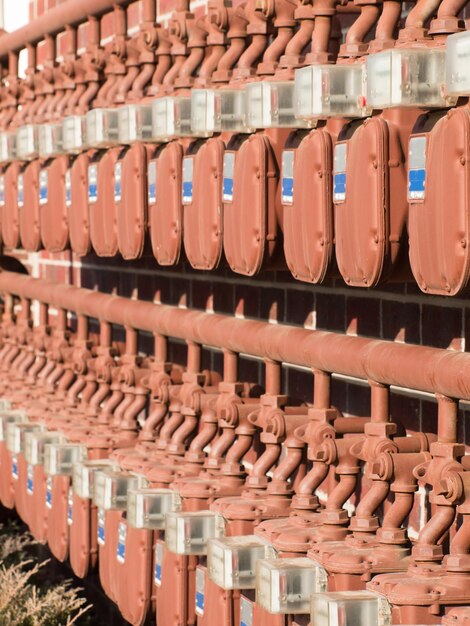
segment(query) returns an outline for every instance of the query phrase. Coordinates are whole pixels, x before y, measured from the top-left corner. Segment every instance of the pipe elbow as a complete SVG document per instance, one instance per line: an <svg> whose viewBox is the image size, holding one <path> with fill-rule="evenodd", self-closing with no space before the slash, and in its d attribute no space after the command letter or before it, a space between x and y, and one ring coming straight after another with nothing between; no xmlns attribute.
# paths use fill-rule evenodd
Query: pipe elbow
<svg viewBox="0 0 470 626"><path fill-rule="evenodd" d="M366 5L362 7L360 15L349 29L346 36L346 44L362 44L365 38L369 32L377 22L380 14L380 7L377 5Z"/></svg>
<svg viewBox="0 0 470 626"><path fill-rule="evenodd" d="M288 448L287 455L273 472L272 483L282 482L283 483L287 481L299 467L303 460L304 456L303 448Z"/></svg>
<svg viewBox="0 0 470 626"><path fill-rule="evenodd" d="M157 404L153 409L148 417L145 421L142 430L141 434L143 438L149 437L147 438L153 439L159 427L163 422L165 418L168 414L168 408L167 404Z"/></svg>
<svg viewBox="0 0 470 626"><path fill-rule="evenodd" d="M111 89L108 95L109 96L108 101L110 104L117 103L121 103L125 102L127 96L139 74L139 68L135 66L127 68L127 72L123 80L117 81L117 90Z"/></svg>
<svg viewBox="0 0 470 626"><path fill-rule="evenodd" d="M277 64L281 56L285 51L287 46L292 39L292 28L280 28L276 37L272 43L267 49L263 57L263 64Z"/></svg>
<svg viewBox="0 0 470 626"><path fill-rule="evenodd" d="M416 546L436 546L438 545L453 523L455 518L455 507L451 506L439 506L437 510L423 528L419 534Z"/></svg>
<svg viewBox="0 0 470 626"><path fill-rule="evenodd" d="M138 75L134 81L130 92L129 97L133 99L140 99L143 97L145 88L151 80L154 74L155 69L155 65L152 63L146 63L143 67Z"/></svg>
<svg viewBox="0 0 470 626"><path fill-rule="evenodd" d="M147 394L138 393L135 397L133 402L123 414L121 422L120 427L125 430L137 430L137 419L142 410L146 407L147 401Z"/></svg>
<svg viewBox="0 0 470 626"><path fill-rule="evenodd" d="M158 57L158 61L154 72L152 77L151 82L152 87L157 87L161 85L167 73L171 67L171 57L168 53L168 55L162 55Z"/></svg>
<svg viewBox="0 0 470 626"><path fill-rule="evenodd" d="M441 3L441 0L419 0L415 6L410 12L405 22L405 29L418 28L423 28L425 24L437 10Z"/></svg>
<svg viewBox="0 0 470 626"><path fill-rule="evenodd" d="M74 112L77 104L85 92L87 88L84 82L79 84L75 88L71 93L69 98L67 101L62 114L66 115L70 114L70 111Z"/></svg>
<svg viewBox="0 0 470 626"><path fill-rule="evenodd" d="M246 47L246 38L235 38L231 40L230 45L225 53L221 58L217 67L217 71L228 71L232 69L240 58L242 54Z"/></svg>
<svg viewBox="0 0 470 626"><path fill-rule="evenodd" d="M262 56L266 48L267 36L263 34L255 34L252 38L252 42L241 56L237 65L238 69L245 70L249 70L254 68L257 62Z"/></svg>
<svg viewBox="0 0 470 626"><path fill-rule="evenodd" d="M204 48L197 47L199 48L192 48L189 56L186 60L182 65L178 75L179 80L183 79L191 78L203 60L204 56Z"/></svg>
<svg viewBox="0 0 470 626"><path fill-rule="evenodd" d="M89 110L90 104L97 96L99 89L99 82L92 81L86 88L83 94L79 97L78 102L72 110L72 106L69 107L68 113L72 114L76 112L80 114L84 114Z"/></svg>

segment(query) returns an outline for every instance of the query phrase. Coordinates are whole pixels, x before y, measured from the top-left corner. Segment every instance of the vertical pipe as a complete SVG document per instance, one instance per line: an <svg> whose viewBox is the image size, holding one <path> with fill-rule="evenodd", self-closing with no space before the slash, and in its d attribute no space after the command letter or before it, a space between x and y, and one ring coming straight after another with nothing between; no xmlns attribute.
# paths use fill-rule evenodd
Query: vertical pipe
<svg viewBox="0 0 470 626"><path fill-rule="evenodd" d="M201 346L193 342L187 342L188 349L187 356L187 369L188 373L199 373L201 369Z"/></svg>
<svg viewBox="0 0 470 626"><path fill-rule="evenodd" d="M75 55L77 51L77 28L69 25L66 25L65 29L67 33L67 43L66 54Z"/></svg>
<svg viewBox="0 0 470 626"><path fill-rule="evenodd" d="M371 388L371 422L376 423L385 423L389 421L390 411L389 403L390 399L390 389L388 385L384 385L373 381L369 381Z"/></svg>
<svg viewBox="0 0 470 626"><path fill-rule="evenodd" d="M56 58L56 42L55 37L48 34L44 36L44 38L46 45L46 61L49 61L54 62Z"/></svg>
<svg viewBox="0 0 470 626"><path fill-rule="evenodd" d="M31 303L30 299L26 298L21 298L21 314L22 320L27 321L30 319L31 313Z"/></svg>
<svg viewBox="0 0 470 626"><path fill-rule="evenodd" d="M133 356L137 355L138 347L138 332L134 328L126 327L126 343L125 350L127 355Z"/></svg>
<svg viewBox="0 0 470 626"><path fill-rule="evenodd" d="M39 326L43 328L47 327L48 323L48 304L44 302L39 302Z"/></svg>
<svg viewBox="0 0 470 626"><path fill-rule="evenodd" d="M155 358L158 363L166 363L168 356L168 342L167 337L158 333L154 333L154 350Z"/></svg>
<svg viewBox="0 0 470 626"><path fill-rule="evenodd" d="M36 46L35 45L31 43L27 45L28 68L29 69L34 71L36 68L37 63L37 59Z"/></svg>
<svg viewBox="0 0 470 626"><path fill-rule="evenodd" d="M127 36L127 13L125 8L119 5L115 5L114 10L114 30L116 36Z"/></svg>
<svg viewBox="0 0 470 626"><path fill-rule="evenodd" d="M112 339L112 327L110 323L102 320L100 323L100 347L110 348Z"/></svg>
<svg viewBox="0 0 470 626"><path fill-rule="evenodd" d="M266 394L271 395L281 395L281 364L277 362L267 359L265 359L265 371L266 385L265 383L266 390Z"/></svg>
<svg viewBox="0 0 470 626"><path fill-rule="evenodd" d="M143 0L143 23L155 23L156 19L156 0Z"/></svg>
<svg viewBox="0 0 470 626"><path fill-rule="evenodd" d="M88 42L87 47L97 47L100 45L101 35L101 24L100 19L95 16L89 16L88 19L87 36Z"/></svg>
<svg viewBox="0 0 470 626"><path fill-rule="evenodd" d="M223 380L226 382L235 383L238 379L238 355L228 350L224 350Z"/></svg>
<svg viewBox="0 0 470 626"><path fill-rule="evenodd" d="M10 51L8 54L8 72L10 76L14 76L17 77L18 75L19 53L15 51Z"/></svg>
<svg viewBox="0 0 470 626"><path fill-rule="evenodd" d="M60 308L57 312L57 330L63 332L67 330L67 311L64 309Z"/></svg>
<svg viewBox="0 0 470 626"><path fill-rule="evenodd" d="M85 341L88 339L89 323L88 317L81 314L79 314L77 318L77 339Z"/></svg>
<svg viewBox="0 0 470 626"><path fill-rule="evenodd" d="M330 41L332 18L332 16L318 15L315 18L311 47L312 53L323 53L327 52Z"/></svg>
<svg viewBox="0 0 470 626"><path fill-rule="evenodd" d="M331 402L331 374L320 370L314 370L314 407L318 409L329 409Z"/></svg>
<svg viewBox="0 0 470 626"><path fill-rule="evenodd" d="M457 443L458 431L458 403L456 400L440 394L436 394L438 405L438 441L441 443Z"/></svg>

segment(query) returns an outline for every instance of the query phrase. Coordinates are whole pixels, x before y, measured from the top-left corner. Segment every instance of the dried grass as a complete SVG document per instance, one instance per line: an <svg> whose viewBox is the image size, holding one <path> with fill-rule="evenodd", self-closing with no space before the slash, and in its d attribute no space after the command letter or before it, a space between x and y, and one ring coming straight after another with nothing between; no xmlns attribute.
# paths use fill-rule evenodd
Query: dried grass
<svg viewBox="0 0 470 626"><path fill-rule="evenodd" d="M15 526L4 527L0 526L0 626L72 626L91 607L85 606L86 600L80 597L77 589L72 587L70 582L49 585L42 583L40 587L35 582L35 578L49 561L37 562L27 556L26 549L35 543L27 533L20 533Z"/></svg>

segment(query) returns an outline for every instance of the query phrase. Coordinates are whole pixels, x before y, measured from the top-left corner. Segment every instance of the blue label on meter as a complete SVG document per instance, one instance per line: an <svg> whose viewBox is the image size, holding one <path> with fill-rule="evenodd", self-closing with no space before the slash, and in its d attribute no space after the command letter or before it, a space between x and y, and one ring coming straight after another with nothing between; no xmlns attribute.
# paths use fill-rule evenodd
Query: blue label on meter
<svg viewBox="0 0 470 626"><path fill-rule="evenodd" d="M182 200L183 204L188 204L192 203L193 197L193 184L194 162L194 157L185 157L183 161L183 169L182 176L183 180L182 187Z"/></svg>
<svg viewBox="0 0 470 626"><path fill-rule="evenodd" d="M426 169L421 169L411 170L410 168L408 178L408 195L410 199L423 199L425 194Z"/></svg>
<svg viewBox="0 0 470 626"><path fill-rule="evenodd" d="M105 541L105 513L103 509L99 509L98 512L97 516L98 520L97 537L98 544L103 545L104 545Z"/></svg>
<svg viewBox="0 0 470 626"><path fill-rule="evenodd" d="M39 178L39 204L42 205L47 204L48 200L48 170L41 170Z"/></svg>
<svg viewBox="0 0 470 626"><path fill-rule="evenodd" d="M224 156L223 167L223 182L222 189L223 201L228 202L233 202L234 184L234 169L235 153L231 152L225 152Z"/></svg>
<svg viewBox="0 0 470 626"><path fill-rule="evenodd" d="M71 175L71 171L69 168L66 173L65 180L65 195L66 207L70 207L72 203L72 190Z"/></svg>
<svg viewBox="0 0 470 626"><path fill-rule="evenodd" d="M150 204L154 204L156 201L156 184L154 183L150 183L149 186L149 202Z"/></svg>
<svg viewBox="0 0 470 626"><path fill-rule="evenodd" d="M202 615L204 611L204 593L198 592L196 592L196 613Z"/></svg>
<svg viewBox="0 0 470 626"><path fill-rule="evenodd" d="M17 204L20 208L24 206L24 182L23 175L20 174L18 177L17 184Z"/></svg>
<svg viewBox="0 0 470 626"><path fill-rule="evenodd" d="M52 508L52 478L48 477L46 481L46 507L50 509Z"/></svg>
<svg viewBox="0 0 470 626"><path fill-rule="evenodd" d="M68 525L72 525L73 521L73 489L71 488L69 489L68 500L67 517L67 521Z"/></svg>
<svg viewBox="0 0 470 626"><path fill-rule="evenodd" d="M341 201L345 200L346 194L346 173L339 173L334 175L334 201Z"/></svg>
<svg viewBox="0 0 470 626"><path fill-rule="evenodd" d="M157 542L155 550L155 564L154 581L157 586L161 586L162 582L162 572L163 550L163 545L161 542Z"/></svg>
<svg viewBox="0 0 470 626"><path fill-rule="evenodd" d="M12 475L13 479L17 480L18 478L18 464L17 459L18 458L14 457L12 459Z"/></svg>
<svg viewBox="0 0 470 626"><path fill-rule="evenodd" d="M287 178L283 177L282 180L282 201L285 203L292 203L293 199L294 182L293 178Z"/></svg>
<svg viewBox="0 0 470 626"><path fill-rule="evenodd" d="M339 143L335 146L334 157L334 165L333 188L333 200L336 202L343 202L346 198L346 180L347 158L347 143Z"/></svg>
<svg viewBox="0 0 470 626"><path fill-rule="evenodd" d="M118 562L123 563L125 562L126 542L127 530L127 526L123 521L119 525L118 534L117 557Z"/></svg>
<svg viewBox="0 0 470 626"><path fill-rule="evenodd" d="M227 202L229 202L233 201L233 178L225 178L224 176L223 183L223 200Z"/></svg>
<svg viewBox="0 0 470 626"><path fill-rule="evenodd" d="M192 202L193 190L193 185L191 181L185 181L187 182L183 182L183 202L187 203L191 203Z"/></svg>
<svg viewBox="0 0 470 626"><path fill-rule="evenodd" d="M115 176L114 189L114 198L115 202L120 202L122 195L122 164L119 160L115 165L115 168L114 172Z"/></svg>
<svg viewBox="0 0 470 626"><path fill-rule="evenodd" d="M408 200L424 200L425 195L426 175L426 150L427 140L425 135L420 135L410 137L408 157Z"/></svg>
<svg viewBox="0 0 470 626"><path fill-rule="evenodd" d="M34 468L32 465L28 465L27 476L27 493L31 495L33 494L34 486Z"/></svg>
<svg viewBox="0 0 470 626"><path fill-rule="evenodd" d="M285 150L282 154L282 177L281 181L282 195L282 202L285 204L293 204L294 178L294 150Z"/></svg>
<svg viewBox="0 0 470 626"><path fill-rule="evenodd" d="M151 161L148 165L148 174L147 172L148 179L148 200L149 204L154 204L156 201L156 185L157 169L157 165L156 161Z"/></svg>
<svg viewBox="0 0 470 626"><path fill-rule="evenodd" d="M97 168L96 165L90 165L88 168L88 199L89 203L97 203L98 193Z"/></svg>
<svg viewBox="0 0 470 626"><path fill-rule="evenodd" d="M205 569L198 567L196 570L196 587L195 608L196 614L202 616L204 613L205 591Z"/></svg>
<svg viewBox="0 0 470 626"><path fill-rule="evenodd" d="M0 206L5 206L5 183L4 176L1 176L0 179Z"/></svg>

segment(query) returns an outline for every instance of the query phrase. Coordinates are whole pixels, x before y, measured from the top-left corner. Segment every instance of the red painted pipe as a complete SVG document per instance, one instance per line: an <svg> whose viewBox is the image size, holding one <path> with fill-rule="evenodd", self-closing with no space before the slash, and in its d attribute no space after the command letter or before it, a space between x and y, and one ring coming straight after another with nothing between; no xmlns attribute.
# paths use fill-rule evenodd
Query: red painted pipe
<svg viewBox="0 0 470 626"><path fill-rule="evenodd" d="M6 33L0 37L0 58L7 57L10 52L19 51L31 43L36 43L44 39L45 35L55 35L64 30L64 25L75 26L87 20L89 16L100 16L112 10L116 5L127 6L132 0L70 0L50 10L21 28L11 33Z"/></svg>
<svg viewBox="0 0 470 626"><path fill-rule="evenodd" d="M48 303L58 308L73 311L97 319L195 343L230 350L235 353L244 353L278 362L284 362L399 387L441 394L451 398L470 399L470 354L446 350L370 339L250 320L242 320L219 314L211 314L169 306L133 300L66 285L62 285L10 272L2 272L0 276L0 291Z"/></svg>

